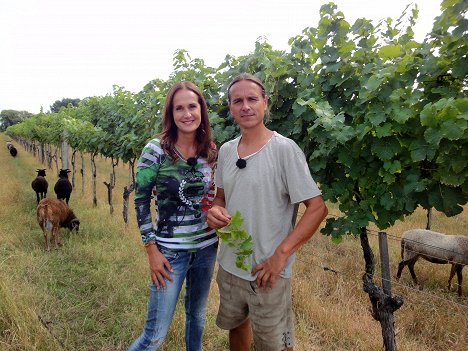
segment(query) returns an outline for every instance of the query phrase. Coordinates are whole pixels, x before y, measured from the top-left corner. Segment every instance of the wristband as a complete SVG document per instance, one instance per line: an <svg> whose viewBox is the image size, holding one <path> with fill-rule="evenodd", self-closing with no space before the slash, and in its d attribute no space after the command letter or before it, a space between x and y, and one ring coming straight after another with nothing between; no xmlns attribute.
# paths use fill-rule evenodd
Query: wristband
<svg viewBox="0 0 468 351"><path fill-rule="evenodd" d="M145 248L150 246L151 245L155 245L157 244L153 241L151 241L145 244L144 245Z"/></svg>

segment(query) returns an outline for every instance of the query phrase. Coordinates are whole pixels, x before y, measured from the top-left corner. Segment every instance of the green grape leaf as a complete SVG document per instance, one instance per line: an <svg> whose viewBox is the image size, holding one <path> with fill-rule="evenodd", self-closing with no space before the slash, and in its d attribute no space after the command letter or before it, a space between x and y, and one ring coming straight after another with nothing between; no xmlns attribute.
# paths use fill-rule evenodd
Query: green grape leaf
<svg viewBox="0 0 468 351"><path fill-rule="evenodd" d="M244 220L240 212L236 210L236 212L231 218L230 223L226 227L222 228L216 230L217 234L223 242L224 242L230 247L234 249L236 255L235 266L246 271L251 270L251 266L246 264L245 263L246 258L253 253L253 244L252 237L248 233L242 226Z"/></svg>

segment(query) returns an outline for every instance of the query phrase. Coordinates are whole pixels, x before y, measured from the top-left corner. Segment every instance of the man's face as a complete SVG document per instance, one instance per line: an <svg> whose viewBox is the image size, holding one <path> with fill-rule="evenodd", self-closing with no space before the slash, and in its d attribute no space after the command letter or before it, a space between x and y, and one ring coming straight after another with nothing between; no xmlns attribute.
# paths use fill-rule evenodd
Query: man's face
<svg viewBox="0 0 468 351"><path fill-rule="evenodd" d="M257 126L263 123L264 116L267 109L267 97L262 97L262 89L254 82L247 80L241 80L230 87L230 112L234 119L239 125L241 129L249 129Z"/></svg>

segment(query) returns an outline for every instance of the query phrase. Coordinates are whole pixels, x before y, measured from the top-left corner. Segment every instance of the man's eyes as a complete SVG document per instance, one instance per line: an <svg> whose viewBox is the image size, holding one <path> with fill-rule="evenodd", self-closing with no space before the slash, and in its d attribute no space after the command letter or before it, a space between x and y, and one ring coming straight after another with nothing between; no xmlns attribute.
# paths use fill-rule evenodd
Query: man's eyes
<svg viewBox="0 0 468 351"><path fill-rule="evenodd" d="M259 101L259 98L257 97L249 97L246 99L250 102L254 102ZM244 100L240 99L233 99L233 104L237 104L242 102Z"/></svg>

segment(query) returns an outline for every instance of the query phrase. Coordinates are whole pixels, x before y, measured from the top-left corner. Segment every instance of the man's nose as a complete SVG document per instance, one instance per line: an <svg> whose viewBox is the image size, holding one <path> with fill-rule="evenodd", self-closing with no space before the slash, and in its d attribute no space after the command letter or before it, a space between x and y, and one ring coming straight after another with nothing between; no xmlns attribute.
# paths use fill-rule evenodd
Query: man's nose
<svg viewBox="0 0 468 351"><path fill-rule="evenodd" d="M244 100L242 104L242 109L244 110L248 110L250 109L250 105L249 105L247 100Z"/></svg>

